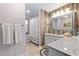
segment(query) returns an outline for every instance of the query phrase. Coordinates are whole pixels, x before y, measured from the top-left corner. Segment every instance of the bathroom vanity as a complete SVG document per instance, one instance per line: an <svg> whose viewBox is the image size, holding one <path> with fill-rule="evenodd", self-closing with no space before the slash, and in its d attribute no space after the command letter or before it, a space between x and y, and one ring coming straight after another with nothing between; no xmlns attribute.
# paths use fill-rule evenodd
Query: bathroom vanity
<svg viewBox="0 0 79 59"><path fill-rule="evenodd" d="M49 51L48 55L51 56L70 56L68 55L73 56L79 56L79 38L75 37L71 37L69 38L61 38L63 39L59 38L58 40L54 41L50 42L52 43L47 44L48 49Z"/></svg>

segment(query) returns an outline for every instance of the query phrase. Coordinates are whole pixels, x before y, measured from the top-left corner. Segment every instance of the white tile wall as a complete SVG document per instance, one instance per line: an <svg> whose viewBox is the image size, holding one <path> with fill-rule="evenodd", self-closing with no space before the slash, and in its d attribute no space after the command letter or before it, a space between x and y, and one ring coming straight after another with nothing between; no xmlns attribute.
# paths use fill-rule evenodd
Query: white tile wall
<svg viewBox="0 0 79 59"><path fill-rule="evenodd" d="M35 43L38 43L39 44L40 35L40 31L39 27L41 27L39 25L40 21L39 23L39 19L40 18L36 17L32 19L30 19L30 35L31 39L30 40Z"/></svg>

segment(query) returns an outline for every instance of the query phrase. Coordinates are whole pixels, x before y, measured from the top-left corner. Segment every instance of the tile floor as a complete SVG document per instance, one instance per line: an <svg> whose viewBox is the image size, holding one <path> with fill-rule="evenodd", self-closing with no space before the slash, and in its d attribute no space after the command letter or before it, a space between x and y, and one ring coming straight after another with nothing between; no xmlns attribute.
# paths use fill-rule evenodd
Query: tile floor
<svg viewBox="0 0 79 59"><path fill-rule="evenodd" d="M25 53L26 51L25 55L28 56L40 56L39 51L40 53L40 50L42 47L37 46L31 43L28 43L26 46Z"/></svg>
<svg viewBox="0 0 79 59"><path fill-rule="evenodd" d="M25 52L25 56L40 56L40 54L39 53L42 48L41 46L37 46L31 43L29 43L29 38L30 40L29 35L26 35L26 45Z"/></svg>

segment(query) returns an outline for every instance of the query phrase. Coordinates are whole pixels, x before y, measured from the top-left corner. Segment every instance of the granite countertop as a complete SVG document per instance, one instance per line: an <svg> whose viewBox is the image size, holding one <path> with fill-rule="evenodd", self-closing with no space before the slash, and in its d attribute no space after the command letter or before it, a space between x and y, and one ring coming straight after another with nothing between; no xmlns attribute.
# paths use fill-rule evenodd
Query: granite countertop
<svg viewBox="0 0 79 59"><path fill-rule="evenodd" d="M73 56L79 56L79 38L77 37L68 37L70 38L65 38L57 40L46 45L48 46L55 49L67 54Z"/></svg>

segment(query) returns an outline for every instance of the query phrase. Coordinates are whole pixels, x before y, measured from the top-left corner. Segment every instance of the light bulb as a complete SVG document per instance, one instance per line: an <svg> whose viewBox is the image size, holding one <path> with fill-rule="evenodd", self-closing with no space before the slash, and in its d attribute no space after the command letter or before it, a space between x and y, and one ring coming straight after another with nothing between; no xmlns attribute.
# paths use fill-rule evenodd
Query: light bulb
<svg viewBox="0 0 79 59"><path fill-rule="evenodd" d="M53 13L53 17L54 16L57 14Z"/></svg>
<svg viewBox="0 0 79 59"><path fill-rule="evenodd" d="M61 13L64 13L63 9L62 11L61 9Z"/></svg>
<svg viewBox="0 0 79 59"><path fill-rule="evenodd" d="M66 12L70 10L69 8L66 8Z"/></svg>
<svg viewBox="0 0 79 59"><path fill-rule="evenodd" d="M59 15L59 12L57 12L57 15Z"/></svg>

